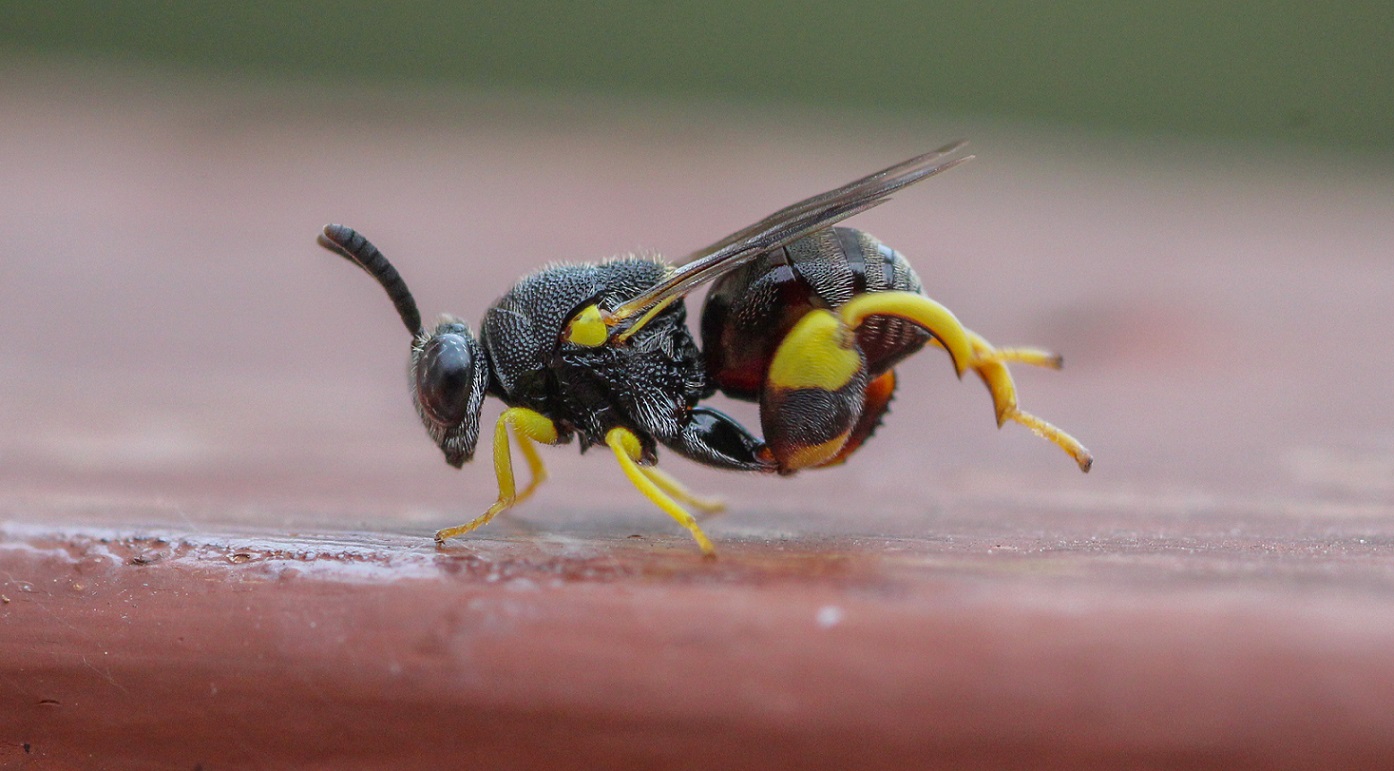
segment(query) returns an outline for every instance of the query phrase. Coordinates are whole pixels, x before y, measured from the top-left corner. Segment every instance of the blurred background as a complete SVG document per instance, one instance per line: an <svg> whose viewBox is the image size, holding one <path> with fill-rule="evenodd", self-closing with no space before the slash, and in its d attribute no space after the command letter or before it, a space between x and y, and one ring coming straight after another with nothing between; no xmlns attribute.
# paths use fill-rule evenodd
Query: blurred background
<svg viewBox="0 0 1394 771"><path fill-rule="evenodd" d="M121 64L336 89L368 84L571 97L618 97L646 103L720 102L758 110L794 106L842 113L862 109L925 117L967 116L1095 130L1114 129L1143 134L1279 140L1343 147L1384 149L1394 144L1394 8L1376 0L1323 3L1226 3L1202 8L1187 2L1158 2L1134 7L1090 0L1049 3L1013 2L744 3L650 2L485 4L440 2L378 3L297 1L240 5L156 2L88 3L13 4L1 16L0 41L9 55L68 60L99 69Z"/></svg>
<svg viewBox="0 0 1394 771"><path fill-rule="evenodd" d="M447 310L474 321L514 278L547 262L645 250L682 255L795 200L962 136L980 158L857 220L916 263L930 293L997 343L1037 343L1067 353L1064 373L1021 373L1024 406L1076 433L1100 458L1093 475L1081 478L1062 454L1018 429L993 430L986 396L926 354L908 363L895 415L853 465L776 483L679 466L696 487L722 488L765 516L734 514L716 528L791 526L810 509L872 509L847 528L924 530L926 511L950 511L963 500L1051 500L1064 507L1190 512L1224 501L1256 510L1335 503L1366 513L1394 496L1394 420L1387 409L1394 199L1394 6L1387 2L1241 3L677 3L93 3L8 3L0 12L0 471L14 509L90 507L95 517L125 500L142 516L289 518L433 529L493 499L492 472L484 462L450 472L414 421L401 373L408 343L380 289L312 244L324 221L342 221L368 233L401 268L428 316ZM644 527L662 527L602 459L550 452L559 486L538 500L585 518L618 505Z"/></svg>

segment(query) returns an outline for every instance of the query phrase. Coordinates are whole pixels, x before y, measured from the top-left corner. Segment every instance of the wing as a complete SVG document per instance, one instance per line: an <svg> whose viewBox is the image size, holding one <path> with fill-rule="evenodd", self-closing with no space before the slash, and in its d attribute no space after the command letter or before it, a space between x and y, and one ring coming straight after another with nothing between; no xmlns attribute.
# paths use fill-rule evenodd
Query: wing
<svg viewBox="0 0 1394 771"><path fill-rule="evenodd" d="M972 155L949 159L945 158L960 150L967 142L957 141L937 150L907 160L835 189L793 204L686 257L681 265L664 280L642 294L622 304L608 315L606 323L612 327L632 317L645 314L621 334L622 339L632 334L659 310L702 284L712 281L764 254L882 203L894 192L972 159Z"/></svg>

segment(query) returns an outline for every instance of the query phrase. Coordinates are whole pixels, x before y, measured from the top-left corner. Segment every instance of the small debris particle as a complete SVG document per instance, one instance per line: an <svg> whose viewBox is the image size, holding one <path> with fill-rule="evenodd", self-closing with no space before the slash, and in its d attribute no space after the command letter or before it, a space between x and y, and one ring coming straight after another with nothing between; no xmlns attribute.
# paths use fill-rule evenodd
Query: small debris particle
<svg viewBox="0 0 1394 771"><path fill-rule="evenodd" d="M833 605L827 605L820 608L816 614L816 622L819 627L825 629L833 627L841 623L845 615L842 609Z"/></svg>
<svg viewBox="0 0 1394 771"><path fill-rule="evenodd" d="M12 601L8 596L0 595L0 604L8 604Z"/></svg>
<svg viewBox="0 0 1394 771"><path fill-rule="evenodd" d="M252 561L254 558L252 554L244 551L240 551L232 553L227 556L228 561L234 564L243 564Z"/></svg>
<svg viewBox="0 0 1394 771"><path fill-rule="evenodd" d="M134 555L130 560L130 564L140 566L152 564L160 561L165 558L166 554L158 551L143 551Z"/></svg>
<svg viewBox="0 0 1394 771"><path fill-rule="evenodd" d="M23 750L26 754L30 754L32 751L32 746L29 742L22 743Z"/></svg>

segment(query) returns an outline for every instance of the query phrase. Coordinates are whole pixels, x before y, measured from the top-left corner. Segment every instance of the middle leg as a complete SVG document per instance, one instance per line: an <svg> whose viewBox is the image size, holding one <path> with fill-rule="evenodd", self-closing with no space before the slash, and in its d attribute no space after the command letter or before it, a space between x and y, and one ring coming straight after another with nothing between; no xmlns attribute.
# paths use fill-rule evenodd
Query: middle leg
<svg viewBox="0 0 1394 771"><path fill-rule="evenodd" d="M610 429L606 436L606 443L612 450L622 469L631 483L647 498L690 532L706 558L715 558L714 546L700 528L693 516L680 505L646 472L650 470L638 465L637 461L642 455L642 449L638 438L631 430L621 427Z"/></svg>

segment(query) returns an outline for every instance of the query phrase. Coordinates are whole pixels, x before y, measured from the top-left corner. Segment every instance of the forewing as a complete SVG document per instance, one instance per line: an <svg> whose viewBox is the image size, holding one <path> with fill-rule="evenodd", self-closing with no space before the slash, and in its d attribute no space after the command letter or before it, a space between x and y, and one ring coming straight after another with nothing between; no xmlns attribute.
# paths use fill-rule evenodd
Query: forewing
<svg viewBox="0 0 1394 771"><path fill-rule="evenodd" d="M764 254L882 203L894 192L967 161L974 156L947 158L967 143L958 141L934 151L904 161L840 187L793 204L686 257L682 265L661 282L642 294L624 303L610 313L609 322L612 326L632 317L662 306ZM641 319L625 333L630 334L646 320Z"/></svg>

